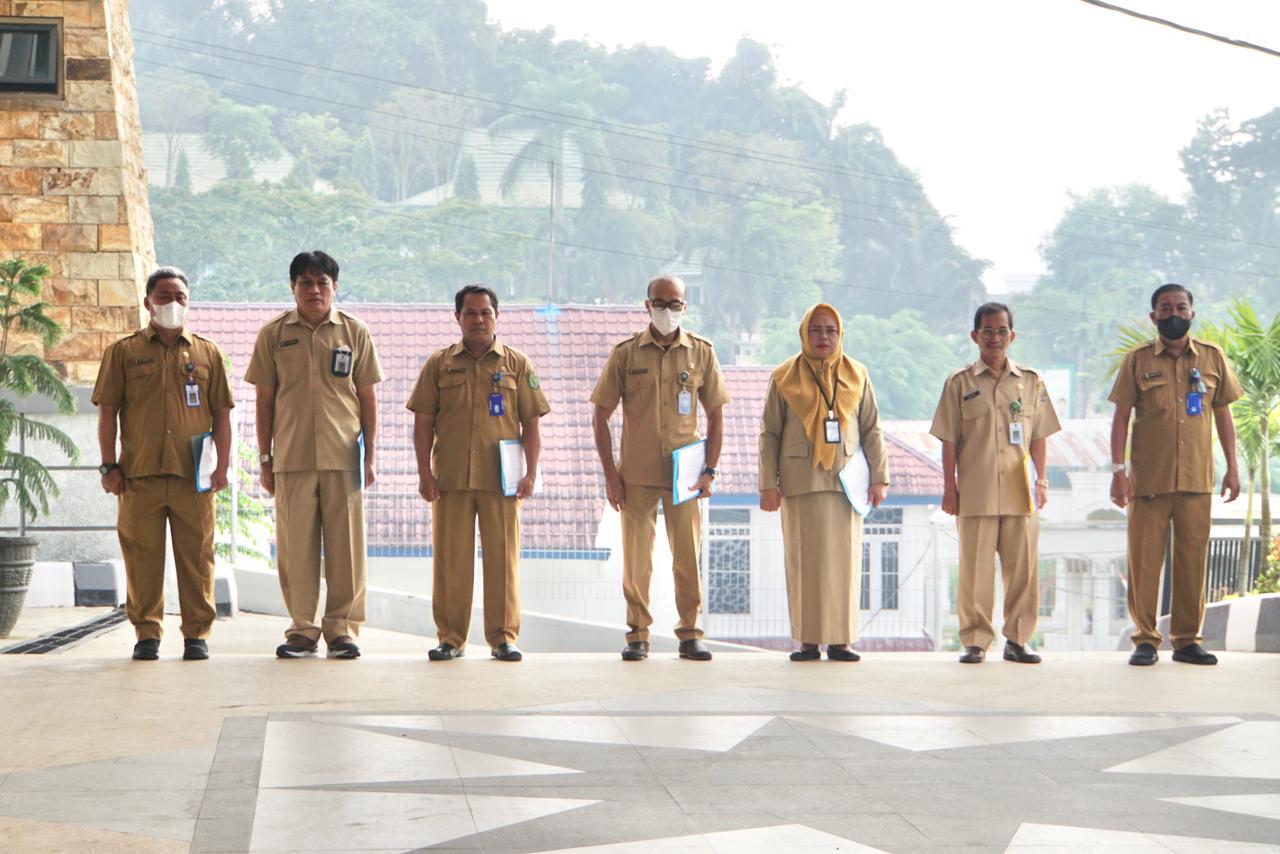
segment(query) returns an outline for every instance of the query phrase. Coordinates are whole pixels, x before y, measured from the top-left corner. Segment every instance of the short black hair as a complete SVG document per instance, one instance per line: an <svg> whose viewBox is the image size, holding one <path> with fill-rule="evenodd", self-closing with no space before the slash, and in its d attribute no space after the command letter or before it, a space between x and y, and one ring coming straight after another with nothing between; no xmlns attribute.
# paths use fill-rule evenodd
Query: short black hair
<svg viewBox="0 0 1280 854"><path fill-rule="evenodd" d="M1151 299L1151 310L1155 310L1160 297L1166 293L1180 291L1186 294L1189 304L1194 305L1194 298L1192 292L1183 285L1175 283L1166 283L1157 288L1152 294Z"/></svg>
<svg viewBox="0 0 1280 854"><path fill-rule="evenodd" d="M296 281L303 274L314 271L322 273L336 282L339 277L339 265L335 259L321 250L313 250L297 254L292 260L289 270L290 282Z"/></svg>
<svg viewBox="0 0 1280 854"><path fill-rule="evenodd" d="M189 290L189 283L186 274L179 268L172 266L163 266L156 269L148 276L145 293L148 297L154 290L160 281L169 278L174 278L180 280Z"/></svg>
<svg viewBox="0 0 1280 854"><path fill-rule="evenodd" d="M1011 330L1014 328L1014 320L1013 313L1007 304L997 302L988 302L979 306L974 314L973 325L973 330L978 331L980 327L982 319L986 316L1002 312L1006 312L1008 319L1008 325Z"/></svg>
<svg viewBox="0 0 1280 854"><path fill-rule="evenodd" d="M499 300L494 290L483 284L477 283L467 285L460 289L455 296L455 313L460 314L464 303L465 297L471 294L483 294L487 296L494 311L498 311Z"/></svg>

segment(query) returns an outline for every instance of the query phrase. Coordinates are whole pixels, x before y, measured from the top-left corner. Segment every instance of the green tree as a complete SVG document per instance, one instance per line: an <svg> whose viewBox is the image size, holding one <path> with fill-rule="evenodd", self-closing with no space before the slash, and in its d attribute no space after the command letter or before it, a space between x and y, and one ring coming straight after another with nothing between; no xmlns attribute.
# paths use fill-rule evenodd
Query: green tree
<svg viewBox="0 0 1280 854"><path fill-rule="evenodd" d="M280 156L282 149L275 137L272 122L273 109L266 106L248 106L224 98L218 101L210 111L207 122L208 129L205 138L205 148L224 162L228 179L253 179L253 163Z"/></svg>
<svg viewBox="0 0 1280 854"><path fill-rule="evenodd" d="M471 202L479 202L481 198L478 183L478 176L474 159L468 155L461 158L454 180L454 197L462 201Z"/></svg>
<svg viewBox="0 0 1280 854"><path fill-rule="evenodd" d="M176 192L188 195L192 194L193 188L189 160L185 148L179 152L177 166L174 175L172 186Z"/></svg>
<svg viewBox="0 0 1280 854"><path fill-rule="evenodd" d="M377 157L372 133L367 131L355 141L350 159L342 176L352 181L371 196L377 196L379 186L377 164Z"/></svg>
<svg viewBox="0 0 1280 854"><path fill-rule="evenodd" d="M296 161L306 161L314 176L333 180L351 155L354 141L341 126L339 120L331 114L297 113L283 117L281 139L284 146L294 157Z"/></svg>
<svg viewBox="0 0 1280 854"><path fill-rule="evenodd" d="M163 187L173 187L177 179L176 169L181 155L186 153L179 144L184 135L200 132L219 95L205 79L195 74L165 68L164 74L142 74L139 78L139 103L142 123L145 131L163 133L166 151Z"/></svg>

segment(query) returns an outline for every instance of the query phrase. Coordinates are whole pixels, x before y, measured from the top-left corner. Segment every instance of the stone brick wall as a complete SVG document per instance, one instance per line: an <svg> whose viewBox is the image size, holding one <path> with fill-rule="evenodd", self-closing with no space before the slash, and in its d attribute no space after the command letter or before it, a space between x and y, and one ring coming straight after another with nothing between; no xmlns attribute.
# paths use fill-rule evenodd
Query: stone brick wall
<svg viewBox="0 0 1280 854"><path fill-rule="evenodd" d="M53 304L50 314L67 332L62 342L47 354L75 384L93 383L101 355L107 344L142 325L146 314L142 304L146 273L155 266L154 235L148 201L127 0L0 0L0 17L61 19L63 27L64 89L62 95L0 96L0 257L21 256L50 267L44 300ZM40 343L29 339L18 344L25 352L39 352Z"/></svg>

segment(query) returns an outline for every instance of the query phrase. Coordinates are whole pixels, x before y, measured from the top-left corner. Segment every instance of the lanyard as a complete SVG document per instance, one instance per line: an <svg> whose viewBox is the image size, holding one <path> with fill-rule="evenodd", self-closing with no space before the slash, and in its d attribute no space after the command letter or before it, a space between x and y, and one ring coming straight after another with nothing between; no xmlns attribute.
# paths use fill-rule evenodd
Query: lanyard
<svg viewBox="0 0 1280 854"><path fill-rule="evenodd" d="M809 368L828 411L830 417L834 417L835 409L835 395L839 382L839 371L840 363L836 362L833 378L833 390L832 394L829 398L816 372L813 368L811 364L806 361L806 364Z"/></svg>

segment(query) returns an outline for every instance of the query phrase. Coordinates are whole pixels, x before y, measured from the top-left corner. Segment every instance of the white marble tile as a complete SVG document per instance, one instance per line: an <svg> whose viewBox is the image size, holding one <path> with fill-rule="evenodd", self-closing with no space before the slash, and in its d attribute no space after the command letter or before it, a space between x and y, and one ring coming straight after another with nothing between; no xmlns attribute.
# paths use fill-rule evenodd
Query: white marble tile
<svg viewBox="0 0 1280 854"><path fill-rule="evenodd" d="M74 824L88 828L180 840L188 842L192 839L197 818L204 793L203 789L147 789L145 798L141 796L136 788L130 791L46 791L0 792L0 815L9 817L63 824ZM0 839L0 851L5 850L4 842Z"/></svg>
<svg viewBox="0 0 1280 854"><path fill-rule="evenodd" d="M1280 794L1256 794L1170 798L1160 799L1168 802L1235 813L1280 821Z"/></svg>
<svg viewBox="0 0 1280 854"><path fill-rule="evenodd" d="M988 744L983 739L963 726L959 719L942 716L890 716L868 715L863 716L826 715L822 716L789 716L790 720L912 751L923 751L978 746Z"/></svg>
<svg viewBox="0 0 1280 854"><path fill-rule="evenodd" d="M318 851L405 850L428 846L595 803L588 800L488 797L406 793L276 790L259 791L249 851L258 854L269 852Z"/></svg>
<svg viewBox="0 0 1280 854"><path fill-rule="evenodd" d="M1065 854L1086 851L1098 851L1107 854L1199 854L1259 853L1280 851L1280 846L1216 839L1065 826L1023 823L1006 849L1006 854Z"/></svg>
<svg viewBox="0 0 1280 854"><path fill-rule="evenodd" d="M443 717L443 725L449 733L520 737L579 742L625 745L629 744L627 737L610 717L577 715L507 715L497 716L469 715L449 715Z"/></svg>
<svg viewBox="0 0 1280 854"><path fill-rule="evenodd" d="M1106 769L1110 772L1127 773L1175 774L1200 776L1280 779L1280 722L1252 721L1242 723L1147 755Z"/></svg>
<svg viewBox="0 0 1280 854"><path fill-rule="evenodd" d="M1037 716L933 716L898 715L820 716L793 716L789 719L913 751L922 751L1095 736L1240 722L1238 717Z"/></svg>
<svg viewBox="0 0 1280 854"><path fill-rule="evenodd" d="M480 777L578 773L571 769L427 743L399 736L312 722L270 721L267 727L259 786L268 788Z"/></svg>
<svg viewBox="0 0 1280 854"><path fill-rule="evenodd" d="M585 852L611 852L615 854L651 854L658 851L694 852L713 852L717 854L775 854L779 852L857 852L861 854L884 854L883 850L870 847L799 824L788 824L768 827L642 840L612 844L548 851L543 854L581 854Z"/></svg>
<svg viewBox="0 0 1280 854"><path fill-rule="evenodd" d="M0 784L0 792L42 791L61 792L81 790L93 792L114 791L135 791L142 776L156 788L191 789L205 788L216 745L210 744L199 747L12 772Z"/></svg>
<svg viewBox="0 0 1280 854"><path fill-rule="evenodd" d="M336 715L332 716L316 716L311 722L338 725L379 727L404 730L443 731L444 725L439 715Z"/></svg>
<svg viewBox="0 0 1280 854"><path fill-rule="evenodd" d="M721 716L684 715L680 716L658 716L614 717L613 721L633 745L638 746L701 750L722 752L730 750L772 720L774 716Z"/></svg>

